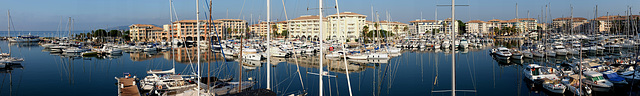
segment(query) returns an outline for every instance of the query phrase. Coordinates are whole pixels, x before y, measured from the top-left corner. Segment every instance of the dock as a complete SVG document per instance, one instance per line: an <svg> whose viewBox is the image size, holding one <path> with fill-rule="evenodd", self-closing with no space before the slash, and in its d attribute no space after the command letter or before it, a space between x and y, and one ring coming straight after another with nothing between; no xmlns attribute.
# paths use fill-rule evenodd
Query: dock
<svg viewBox="0 0 640 96"><path fill-rule="evenodd" d="M137 86L135 82L135 78L129 78L123 77L125 78L117 78L118 82L118 96L140 96L140 91L139 91Z"/></svg>

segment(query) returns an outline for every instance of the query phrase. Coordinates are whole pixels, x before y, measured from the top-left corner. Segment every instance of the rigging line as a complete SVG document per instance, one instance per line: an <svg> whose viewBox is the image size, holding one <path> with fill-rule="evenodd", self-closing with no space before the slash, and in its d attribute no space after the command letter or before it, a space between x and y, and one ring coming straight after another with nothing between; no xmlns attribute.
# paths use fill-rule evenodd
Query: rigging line
<svg viewBox="0 0 640 96"><path fill-rule="evenodd" d="M6 73L3 77L2 84L0 87L0 92L1 94L3 87L4 89L4 85L5 83L4 82L6 78Z"/></svg>
<svg viewBox="0 0 640 96"><path fill-rule="evenodd" d="M176 21L179 21L178 15L175 9L175 4L174 6L173 1L171 1L171 5L169 5L173 7L171 8L175 11L173 11L174 16L176 19ZM173 21L172 20L172 22L173 22Z"/></svg>
<svg viewBox="0 0 640 96"><path fill-rule="evenodd" d="M472 83L474 88L476 88L476 87L475 78L474 80L475 76L474 77L473 73L471 70L471 66L473 66L469 64L469 59L466 59L467 63L467 67L468 67L471 79ZM470 55L466 54L466 58L469 58L469 56ZM462 50L464 50L463 48ZM471 52L470 54L472 54Z"/></svg>
<svg viewBox="0 0 640 96"><path fill-rule="evenodd" d="M239 19L241 15L242 17L242 15L246 1L247 0L243 0L243 2L240 12L238 16Z"/></svg>
<svg viewBox="0 0 640 96"><path fill-rule="evenodd" d="M24 69L20 70L23 72L20 72L21 74L19 78L18 83L16 90L19 90L20 89L20 85L21 85L24 74L22 73L24 73ZM19 92L21 91L16 91ZM18 94L18 96L19 96L19 95Z"/></svg>

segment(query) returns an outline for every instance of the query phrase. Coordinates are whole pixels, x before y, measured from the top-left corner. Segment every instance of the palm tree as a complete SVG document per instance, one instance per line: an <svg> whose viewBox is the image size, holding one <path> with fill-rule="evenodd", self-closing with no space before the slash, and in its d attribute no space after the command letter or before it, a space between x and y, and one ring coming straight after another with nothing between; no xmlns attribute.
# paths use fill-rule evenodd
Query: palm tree
<svg viewBox="0 0 640 96"><path fill-rule="evenodd" d="M365 25L363 28L362 32L360 33L362 33L361 36L362 38L363 36L363 40L366 44L368 40L366 39L367 35L366 37L367 32L369 32L369 27Z"/></svg>
<svg viewBox="0 0 640 96"><path fill-rule="evenodd" d="M277 32L278 28L277 25L273 24L272 26L271 24L271 31L275 34L273 35L271 36L273 37L277 37Z"/></svg>

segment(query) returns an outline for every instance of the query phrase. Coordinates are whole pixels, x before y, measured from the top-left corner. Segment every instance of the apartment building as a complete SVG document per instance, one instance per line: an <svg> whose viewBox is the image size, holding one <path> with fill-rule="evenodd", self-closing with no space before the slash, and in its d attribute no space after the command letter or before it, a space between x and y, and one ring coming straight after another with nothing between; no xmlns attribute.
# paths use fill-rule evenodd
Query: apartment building
<svg viewBox="0 0 640 96"><path fill-rule="evenodd" d="M366 20L366 15L359 14L350 12L345 12L337 14L329 15L328 14L327 18L329 26L325 28L329 30L325 36L329 36L326 38L345 40L345 39L354 40L360 37L362 31L364 26L367 25Z"/></svg>
<svg viewBox="0 0 640 96"><path fill-rule="evenodd" d="M484 33L484 34L492 32L489 30L491 27L491 25L486 22L479 20L471 20L466 23L466 31L469 33Z"/></svg>
<svg viewBox="0 0 640 96"><path fill-rule="evenodd" d="M319 39L320 36L318 36L320 32L320 24L323 24L324 28L327 28L328 24L327 20L329 20L325 17L322 18L324 22L320 22L320 16L316 15L304 15L306 16L302 16L287 21L287 23L289 27L289 37L311 40L315 39ZM325 33L329 32L329 31L325 29L321 30ZM323 34L325 38L324 39L328 38L328 34Z"/></svg>
<svg viewBox="0 0 640 96"><path fill-rule="evenodd" d="M570 30L574 30L572 31L578 32L583 31L588 23L589 23L587 19L586 18L578 17L573 18L567 17L563 17L565 18L556 18L551 21L553 21L552 26L553 26L553 30L560 32L567 32Z"/></svg>
<svg viewBox="0 0 640 96"><path fill-rule="evenodd" d="M138 41L149 42L158 41L167 38L162 38L163 30L164 29L153 25L147 24L133 24L129 26L129 36L131 37L131 41ZM164 34L166 34L165 32Z"/></svg>

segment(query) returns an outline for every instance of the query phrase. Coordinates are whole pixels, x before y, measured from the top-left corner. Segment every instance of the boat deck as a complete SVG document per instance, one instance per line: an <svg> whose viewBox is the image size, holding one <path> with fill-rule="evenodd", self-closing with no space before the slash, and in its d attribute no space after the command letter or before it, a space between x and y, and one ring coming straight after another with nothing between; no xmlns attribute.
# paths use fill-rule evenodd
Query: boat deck
<svg viewBox="0 0 640 96"><path fill-rule="evenodd" d="M119 84L118 89L119 93L117 94L120 96L140 96L140 93L137 87L137 85L135 85L135 78L119 78L117 79Z"/></svg>

